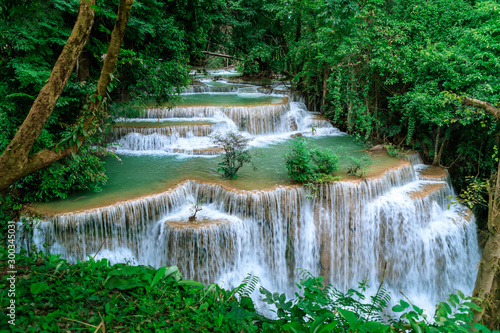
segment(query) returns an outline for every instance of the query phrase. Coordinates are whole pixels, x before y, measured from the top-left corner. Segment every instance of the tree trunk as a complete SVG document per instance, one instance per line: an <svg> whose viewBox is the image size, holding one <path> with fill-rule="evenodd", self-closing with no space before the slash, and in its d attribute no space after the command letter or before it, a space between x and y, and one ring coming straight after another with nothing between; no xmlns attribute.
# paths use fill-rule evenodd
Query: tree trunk
<svg viewBox="0 0 500 333"><path fill-rule="evenodd" d="M438 154L439 148L439 142L441 130L441 127L438 127L436 136L435 140L434 157L432 164L434 166L438 166L440 163L440 159L441 157L439 153Z"/></svg>
<svg viewBox="0 0 500 333"><path fill-rule="evenodd" d="M486 242L479 265L478 272L474 288L473 296L481 299L480 305L483 311L474 313L474 321L482 323L492 329L499 327L500 319L500 287L499 283L500 279L499 271L500 267L500 233L498 229L500 225L500 179L499 175L500 169L500 163L499 163L496 180L495 191L494 198L490 199L488 218L488 226L489 236Z"/></svg>
<svg viewBox="0 0 500 333"><path fill-rule="evenodd" d="M482 323L491 329L498 329L500 322L500 162L499 162L496 175L495 187L490 186L490 194L488 216L488 237L482 255L474 288L473 295L481 299L479 303L483 311L474 313L474 321ZM484 101L466 97L462 99L462 105L471 106L483 109L492 115L497 122L500 121L500 109Z"/></svg>
<svg viewBox="0 0 500 333"><path fill-rule="evenodd" d="M327 64L324 70L323 85L322 104L322 110L324 113L324 108L326 104L326 96L328 84L329 68Z"/></svg>
<svg viewBox="0 0 500 333"><path fill-rule="evenodd" d="M95 0L88 1L84 0L80 0L78 17L72 32L57 61L45 86L40 90L39 94L34 102L28 115L20 127L12 140L0 157L0 192L25 175L25 168L29 161L29 155L33 145L42 131L58 99L62 92L81 53L89 37L94 20L95 12L92 7L95 6Z"/></svg>
<svg viewBox="0 0 500 333"><path fill-rule="evenodd" d="M295 41L297 44L301 37L302 25L302 17L300 13L299 12L299 16L297 22L295 34Z"/></svg>
<svg viewBox="0 0 500 333"><path fill-rule="evenodd" d="M77 62L77 78L79 82L86 81L87 79L90 75L90 55L91 55L89 51L82 51L82 52Z"/></svg>
<svg viewBox="0 0 500 333"><path fill-rule="evenodd" d="M435 157L435 162L436 164L433 163L433 165L440 165L440 159L441 161L443 151L449 137L449 135L451 131L451 129L447 129L449 130L445 131L445 135L444 136L438 152L437 151L437 155Z"/></svg>
<svg viewBox="0 0 500 333"><path fill-rule="evenodd" d="M28 115L12 140L0 157L0 193L18 180L32 173L42 169L54 162L65 157L78 150L85 137L84 133L88 131L94 123L97 112L106 93L106 89L110 81L110 75L114 70L130 12L134 0L120 0L119 8L116 23L111 36L111 40L96 91L87 113L82 118L81 132L72 146L66 149L57 151L46 149L30 156L31 149L44 127L73 70L78 59L89 37L94 20L95 14L94 8L96 0L80 0L79 13L73 30L56 63L46 84L41 90Z"/></svg>

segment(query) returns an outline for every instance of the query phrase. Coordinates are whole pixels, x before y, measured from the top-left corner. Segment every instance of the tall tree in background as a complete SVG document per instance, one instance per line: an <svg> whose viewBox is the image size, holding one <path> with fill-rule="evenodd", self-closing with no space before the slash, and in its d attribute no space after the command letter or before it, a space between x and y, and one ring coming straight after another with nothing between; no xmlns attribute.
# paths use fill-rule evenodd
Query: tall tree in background
<svg viewBox="0 0 500 333"><path fill-rule="evenodd" d="M482 311L475 312L474 319L475 322L482 322L492 329L500 327L500 176L500 162L496 174L493 174L489 182L489 191L487 234L487 238L486 242L479 265L477 278L475 283L473 295L481 299L481 304ZM480 100L467 97L462 99L462 104L469 107L479 108L484 110L488 113L498 122L500 121L500 102L496 107L487 102Z"/></svg>
<svg viewBox="0 0 500 333"><path fill-rule="evenodd" d="M111 81L111 75L115 68L118 56L124 36L130 13L134 0L120 0L116 21L112 34L97 87L81 117L75 129L74 135L65 149L46 149L31 155L32 147L41 133L61 94L89 37L95 16L95 0L80 0L78 16L73 30L56 63L46 84L40 91L32 106L28 115L3 153L0 157L0 192L5 190L19 179L44 168L57 161L77 151L94 123L95 119L98 115L100 106L105 98L108 86Z"/></svg>

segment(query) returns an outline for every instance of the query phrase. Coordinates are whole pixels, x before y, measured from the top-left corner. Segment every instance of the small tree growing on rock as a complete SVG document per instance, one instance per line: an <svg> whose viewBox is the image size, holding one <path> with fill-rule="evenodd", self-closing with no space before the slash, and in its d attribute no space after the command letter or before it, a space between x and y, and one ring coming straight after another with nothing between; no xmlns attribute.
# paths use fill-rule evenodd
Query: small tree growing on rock
<svg viewBox="0 0 500 333"><path fill-rule="evenodd" d="M251 155L247 150L249 139L234 131L231 131L226 133L215 133L211 138L215 144L224 150L223 162L219 163L219 167L217 171L222 173L224 178L236 179L238 170L245 164L249 163L253 165L251 161Z"/></svg>
<svg viewBox="0 0 500 333"><path fill-rule="evenodd" d="M188 219L189 222L194 223L196 222L196 214L203 209L202 206L203 202L204 204L206 200L206 196L203 196L202 198L195 203L192 204L191 210L191 214Z"/></svg>

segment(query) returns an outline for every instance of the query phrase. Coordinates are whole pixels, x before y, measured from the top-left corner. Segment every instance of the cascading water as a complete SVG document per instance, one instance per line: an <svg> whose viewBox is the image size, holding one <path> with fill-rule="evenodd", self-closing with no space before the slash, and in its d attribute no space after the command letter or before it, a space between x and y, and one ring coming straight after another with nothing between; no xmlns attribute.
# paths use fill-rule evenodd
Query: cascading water
<svg viewBox="0 0 500 333"><path fill-rule="evenodd" d="M244 191L217 184L189 180L160 193L103 207L47 217L36 227L34 241L40 249L45 242L52 253L59 253L71 261L82 260L98 251L97 258L106 257L113 262L125 260L155 266L178 265L186 279L196 279L205 283L217 281L229 287L237 286L248 273L258 276L262 285L271 290L293 294L299 268L307 269L314 275L322 275L337 288L346 289L365 279L375 289L385 277L385 287L398 299L400 289L416 304L432 311L435 303L457 289L471 293L475 276L475 267L480 258L474 218L468 209L458 205L447 209L453 191L446 173L429 175L429 167L422 165L418 155L411 155L409 161L389 169L376 177L323 184L314 198L301 186L275 186L266 190ZM193 124L178 126L120 127L115 129L114 137L121 146L118 152L137 152L144 154L163 152L178 153L206 148L210 143L206 135L215 131L240 130L251 139L250 146L261 147L299 133L311 137L343 135L323 118L306 111L301 103L285 101L278 105L242 107L197 106L147 110L144 118L193 118ZM202 198L206 200L195 224L188 222L192 204ZM195 125L201 120L213 120L213 125ZM244 117L246 126L242 127Z"/></svg>

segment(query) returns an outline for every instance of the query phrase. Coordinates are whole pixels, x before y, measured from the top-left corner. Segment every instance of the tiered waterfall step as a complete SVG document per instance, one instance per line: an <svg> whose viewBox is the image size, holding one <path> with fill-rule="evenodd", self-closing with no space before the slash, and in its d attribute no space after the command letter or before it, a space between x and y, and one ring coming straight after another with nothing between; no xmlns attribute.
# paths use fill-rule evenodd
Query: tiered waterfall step
<svg viewBox="0 0 500 333"><path fill-rule="evenodd" d="M231 120L241 130L254 134L274 133L280 127L281 123L280 121L283 115L290 110L290 105L288 97L279 97L275 96L266 98L262 97L239 97L245 102L238 106L231 106L226 102L217 102L216 97L220 97L224 94L196 94L192 95L185 95L186 101L173 108L167 107L154 107L146 109L142 118L158 119L165 118L219 118L224 117ZM188 96L206 95L214 99L206 101L200 105L195 105L196 101L189 101ZM237 101L236 95L226 94L230 102L233 99Z"/></svg>
<svg viewBox="0 0 500 333"><path fill-rule="evenodd" d="M435 182L428 184L424 184L422 187L417 190L411 192L410 194L410 198L413 199L422 199L431 196L441 196L445 193L441 193L447 190L445 188L448 184L444 182L439 182L433 183Z"/></svg>
<svg viewBox="0 0 500 333"><path fill-rule="evenodd" d="M200 80L188 87L183 89L181 93L188 94L198 93L221 92L238 92L242 88L246 88L250 85L242 84L235 84L229 83L224 80Z"/></svg>
<svg viewBox="0 0 500 333"><path fill-rule="evenodd" d="M439 166L418 165L416 168L418 175L419 179L431 181L440 181L445 182L449 181L449 176L446 170L443 168Z"/></svg>
<svg viewBox="0 0 500 333"><path fill-rule="evenodd" d="M176 154L176 153L194 155L217 155L221 153L212 143L209 136L212 134L217 123L213 121L204 120L182 121L139 121L142 119L135 119L130 121L120 122L113 128L113 131L108 140L115 143L119 153L134 152L158 152Z"/></svg>
<svg viewBox="0 0 500 333"><path fill-rule="evenodd" d="M467 220L461 209L455 207L446 212L445 196L450 194L450 189L444 186L434 192L446 190L437 200L431 194L421 198L412 198L412 192L426 185L424 181L418 180L408 164L398 169L385 172L380 178L358 182L338 182L322 185L315 199L307 199L306 192L301 186L289 186L260 191L235 191L216 185L188 181L164 193L81 213L57 215L40 222L41 233L38 242L48 244L72 260L83 259L94 252L104 236L108 239L102 251L131 255L138 264L150 264L155 266L178 265L186 278L199 280L206 283L220 279L223 273L244 271L248 261L268 274L264 276L283 288L293 284L297 268L306 268L313 274L320 274L340 288L348 287L351 281L366 278L378 283L382 277L383 267L387 263L386 280L390 289L413 292L416 287L415 281L417 277L423 281L445 281L438 287L432 284L424 285L426 291L435 297L440 296L462 281L456 275L457 269L470 278L473 264L462 261L464 253L474 261L475 228L473 220ZM199 223L191 224L188 220L191 203L205 196L206 201L198 215ZM90 244L86 252L68 243L69 238Z"/></svg>
<svg viewBox="0 0 500 333"><path fill-rule="evenodd" d="M187 121L183 122L177 122L173 121L167 122L161 122L119 122L113 127L112 140L118 140L127 135L135 133L143 135L150 135L155 134L167 136L175 136L184 138L190 136L207 136L211 134L213 126L216 123L206 121L190 122Z"/></svg>

